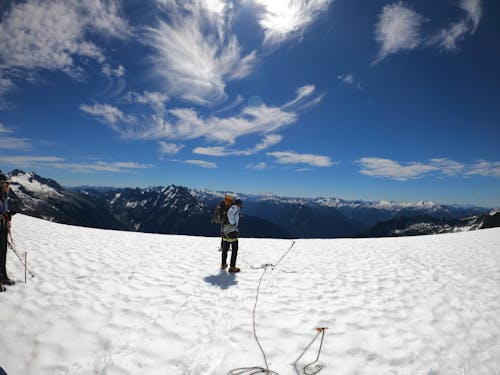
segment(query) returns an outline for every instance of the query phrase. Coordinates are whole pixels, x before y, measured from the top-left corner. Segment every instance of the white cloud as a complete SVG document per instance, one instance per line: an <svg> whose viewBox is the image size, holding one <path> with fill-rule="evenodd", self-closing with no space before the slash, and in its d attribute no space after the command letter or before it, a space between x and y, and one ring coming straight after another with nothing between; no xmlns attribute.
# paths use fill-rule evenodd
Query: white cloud
<svg viewBox="0 0 500 375"><path fill-rule="evenodd" d="M137 169L145 169L153 167L149 164L142 164L134 162L111 162L97 161L90 163L81 163L69 162L64 158L53 156L12 156L10 157L0 157L0 162L14 167L15 168L54 168L68 171L81 173L100 172L112 172L117 173L130 172Z"/></svg>
<svg viewBox="0 0 500 375"><path fill-rule="evenodd" d="M443 29L429 41L430 45L436 44L445 50L452 51L456 51L458 48L458 44L468 35L474 34L479 24L482 15L481 2L480 0L461 0L458 6L465 11L466 14L464 18L458 21L453 23L446 28Z"/></svg>
<svg viewBox="0 0 500 375"><path fill-rule="evenodd" d="M331 157L314 154L299 154L292 151L287 151L283 152L270 152L266 154L275 158L277 163L284 164L306 164L317 167L328 167L332 166L336 163L329 158Z"/></svg>
<svg viewBox="0 0 500 375"><path fill-rule="evenodd" d="M91 106L83 104L79 107L83 111L94 116L105 123L113 126L119 122L129 123L135 121L134 117L130 115L126 115L119 109L113 106L106 104L95 104Z"/></svg>
<svg viewBox="0 0 500 375"><path fill-rule="evenodd" d="M296 92L297 96L295 98L284 105L280 108L284 109L295 106L299 103L301 103L305 101L303 100L309 97L313 94L315 90L315 86L313 85L304 85L306 86L299 87Z"/></svg>
<svg viewBox="0 0 500 375"><path fill-rule="evenodd" d="M185 163L196 165L201 167L204 168L212 169L217 168L217 165L214 163L201 160L186 160Z"/></svg>
<svg viewBox="0 0 500 375"><path fill-rule="evenodd" d="M137 103L150 105L156 112L157 114L164 113L164 109L165 103L169 100L169 96L163 93L157 92L144 91L142 94L134 92L128 92L124 99L131 103Z"/></svg>
<svg viewBox="0 0 500 375"><path fill-rule="evenodd" d="M494 162L483 160L478 160L472 164L468 167L465 173L466 176L478 175L483 176L496 177L500 177L500 162Z"/></svg>
<svg viewBox="0 0 500 375"><path fill-rule="evenodd" d="M0 68L3 72L4 77L0 77L0 93L14 86L10 77L24 78L41 69L64 72L74 77L80 77L82 70L76 59L81 57L93 59L103 64L106 58L104 52L95 43L90 40L88 36L97 34L119 38L125 38L131 35L129 24L121 17L120 2L97 0L49 0L45 1L29 0L15 4L3 15L0 25Z"/></svg>
<svg viewBox="0 0 500 375"><path fill-rule="evenodd" d="M428 173L439 170L436 166L428 165L416 162L411 162L404 165L400 164L399 162L388 159L372 157L363 157L357 161L363 169L359 173L374 177L387 178L401 181L405 181L411 179L419 178Z"/></svg>
<svg viewBox="0 0 500 375"><path fill-rule="evenodd" d="M123 77L125 73L125 68L121 65L120 65L116 68L113 69L110 65L106 64L102 67L102 70L103 74L109 78L115 77L120 78L118 77Z"/></svg>
<svg viewBox="0 0 500 375"><path fill-rule="evenodd" d="M14 84L12 80L8 78L6 78L1 70L1 65L0 68L0 99L1 99L3 95L14 87Z"/></svg>
<svg viewBox="0 0 500 375"><path fill-rule="evenodd" d="M221 156L238 155L242 155L247 156L255 154L263 150L271 147L280 142L283 138L281 135L271 134L265 136L263 140L254 147L249 149L239 150L232 150L224 146L204 147L196 147L193 151L193 153L198 154L210 156Z"/></svg>
<svg viewBox="0 0 500 375"><path fill-rule="evenodd" d="M2 123L0 121L0 134L3 133L12 133L12 129L8 128Z"/></svg>
<svg viewBox="0 0 500 375"><path fill-rule="evenodd" d="M362 90L362 87L360 83L356 81L353 75L354 74L341 74L337 76L337 79L343 84L349 86L351 86L359 90Z"/></svg>
<svg viewBox="0 0 500 375"><path fill-rule="evenodd" d="M430 160L431 164L447 176L456 176L462 174L466 166L462 163L458 162L445 158L435 158Z"/></svg>
<svg viewBox="0 0 500 375"><path fill-rule="evenodd" d="M463 163L444 158L434 158L425 163L419 162L411 162L403 164L395 160L373 157L363 157L356 162L362 166L360 173L373 177L386 178L401 181L406 181L410 179L418 179L430 175L438 177L467 177L477 175L495 177L500 177L500 162L495 162L480 160L470 164Z"/></svg>
<svg viewBox="0 0 500 375"><path fill-rule="evenodd" d="M435 37L430 39L430 44L437 44L442 48L449 51L454 51L458 49L458 43L464 39L469 29L467 23L463 20L453 24L447 28L440 31Z"/></svg>
<svg viewBox="0 0 500 375"><path fill-rule="evenodd" d="M64 159L59 157L49 156L12 156L4 157L0 156L0 162L5 164L19 168L31 167L37 165L50 164L64 161Z"/></svg>
<svg viewBox="0 0 500 375"><path fill-rule="evenodd" d="M211 132L205 136L213 140L234 143L238 137L250 134L261 133L269 133L274 132L282 128L295 122L298 117L296 113L289 111L285 111L277 107L269 107L264 104L259 106L245 107L242 111L241 115L235 117L225 118L218 118L212 117L209 122L211 126Z"/></svg>
<svg viewBox="0 0 500 375"><path fill-rule="evenodd" d="M246 169L261 170L262 170L266 169L267 165L265 162L261 162L257 164L248 164L246 167Z"/></svg>
<svg viewBox="0 0 500 375"><path fill-rule="evenodd" d="M326 12L333 0L252 0L257 4L259 8L258 14L259 22L265 33L264 45L277 45L292 38L301 37L304 32L321 14Z"/></svg>
<svg viewBox="0 0 500 375"><path fill-rule="evenodd" d="M134 162L108 162L98 161L93 163L52 163L51 166L61 169L68 170L76 172L88 173L95 172L112 172L117 173L130 172L137 169L146 169L154 167L149 164L142 164Z"/></svg>
<svg viewBox="0 0 500 375"><path fill-rule="evenodd" d="M244 100L244 98L240 95L238 95L234 101L223 107L217 110L216 113L220 113L223 112L228 111L236 107L241 104Z"/></svg>
<svg viewBox="0 0 500 375"><path fill-rule="evenodd" d="M472 22L472 28L471 33L475 32L479 24L481 17L482 17L481 0L461 0L459 5L467 14L468 19Z"/></svg>
<svg viewBox="0 0 500 375"><path fill-rule="evenodd" d="M131 139L156 140L160 139L177 140L183 140L201 138L211 141L233 145L240 136L253 134L271 135L264 140L266 143L279 142L281 136L271 134L297 121L298 115L295 110L302 110L306 106L310 106L319 102L323 96L321 95L306 101L306 95L311 95L311 85L306 88L299 89L296 99L281 107L271 107L263 103L257 106L247 106L242 108L239 114L229 117L222 117L216 116L204 117L198 112L192 108L183 108L165 109L163 102L167 98L157 95L155 100L151 99L151 94L146 101L145 95L130 93L126 96L127 100L152 105L153 113L150 118L140 121L133 116L126 114L116 107L104 104L86 105L79 106L82 110L98 118L123 137ZM271 146L266 144L256 145L257 151L245 150L244 152L255 152ZM210 152L211 148L205 148L205 153ZM212 149L212 153L220 152L216 149Z"/></svg>
<svg viewBox="0 0 500 375"><path fill-rule="evenodd" d="M384 6L375 29L376 39L380 44L380 51L378 56L374 63L378 62L390 54L399 52L405 50L411 50L420 47L428 47L437 46L446 51L454 51L458 50L460 42L464 40L466 36L474 34L478 27L482 16L481 0L459 0L457 6L463 10L465 14L462 18L452 23L430 36L422 36L421 28L426 19L414 11L409 6L402 2L390 4Z"/></svg>
<svg viewBox="0 0 500 375"><path fill-rule="evenodd" d="M220 1L202 2L184 2L182 6L169 1L163 1L162 5L168 9L169 24L165 21L158 21L158 26L147 28L145 42L156 50L156 54L153 59L156 74L164 79L167 84L168 93L198 104L204 104L220 102L226 99L225 87L227 82L240 79L249 75L257 61L255 50L245 55L235 36L230 34L231 5Z"/></svg>
<svg viewBox="0 0 500 375"><path fill-rule="evenodd" d="M211 147L196 147L193 151L194 155L195 154L210 156L214 156L218 157L227 156L231 155L234 151L228 149L224 146L213 146Z"/></svg>
<svg viewBox="0 0 500 375"><path fill-rule="evenodd" d="M171 143L167 143L162 141L159 142L160 150L160 154L162 154L172 155L176 154L185 146Z"/></svg>
<svg viewBox="0 0 500 375"><path fill-rule="evenodd" d="M380 51L375 63L383 59L389 55L401 51L415 49L420 45L421 41L420 31L424 18L401 2L392 4L385 5L380 13L378 22L376 26L375 35L376 39L380 44Z"/></svg>
<svg viewBox="0 0 500 375"><path fill-rule="evenodd" d="M282 141L283 137L281 135L273 134L269 134L271 135L266 135L262 141L256 145L253 151L258 152L273 146Z"/></svg>
<svg viewBox="0 0 500 375"><path fill-rule="evenodd" d="M353 85L354 83L354 79L352 74L342 74L336 77L344 84L349 85Z"/></svg>
<svg viewBox="0 0 500 375"><path fill-rule="evenodd" d="M3 137L1 138L0 139L0 149L16 150L23 151L31 150L33 148L31 143L29 139L23 138L7 137ZM2 127L0 123L0 133L2 133Z"/></svg>

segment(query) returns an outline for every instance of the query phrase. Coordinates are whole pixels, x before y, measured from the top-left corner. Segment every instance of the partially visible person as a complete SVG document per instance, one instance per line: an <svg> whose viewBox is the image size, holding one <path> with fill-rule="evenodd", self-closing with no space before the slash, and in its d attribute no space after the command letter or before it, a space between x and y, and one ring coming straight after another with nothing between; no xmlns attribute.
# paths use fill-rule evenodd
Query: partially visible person
<svg viewBox="0 0 500 375"><path fill-rule="evenodd" d="M11 219L8 207L8 194L10 190L10 178L4 174L0 173L0 286L0 291L5 291L4 285L13 285L14 281L10 280L7 275L6 266L8 235L10 231Z"/></svg>
<svg viewBox="0 0 500 375"><path fill-rule="evenodd" d="M223 225L222 242L222 254L221 269L225 269L227 266L227 254L230 246L231 246L232 252L230 262L229 273L235 273L240 272L240 268L236 267L238 248L239 220L241 215L242 203L241 199L236 199L230 208L227 213L227 219L228 223Z"/></svg>

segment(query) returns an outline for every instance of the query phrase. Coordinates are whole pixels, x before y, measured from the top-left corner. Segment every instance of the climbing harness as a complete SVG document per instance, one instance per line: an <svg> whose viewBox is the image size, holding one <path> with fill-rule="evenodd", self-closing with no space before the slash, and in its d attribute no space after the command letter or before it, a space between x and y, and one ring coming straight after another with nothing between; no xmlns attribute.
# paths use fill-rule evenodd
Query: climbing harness
<svg viewBox="0 0 500 375"><path fill-rule="evenodd" d="M253 326L253 335L262 354L265 363L265 367L258 366L237 368L229 371L227 375L254 375L258 374L273 375L280 375L275 371L269 369L267 357L265 352L258 338L256 331L256 310L262 281L269 267L270 268L275 269L292 249L295 244L294 240L289 248L278 261L276 264L269 263L263 264L259 267L256 267L249 265L252 269L264 269L258 283L252 316ZM317 357L316 357L315 361L307 365L303 369L303 373L306 375L313 375L319 372L324 367L316 365L316 368L314 372L306 372L306 369L312 366L318 362L323 342L324 332L329 327L318 327L316 329L318 333L315 337L293 364L295 368L296 364L309 348L320 334L322 334L321 342Z"/></svg>

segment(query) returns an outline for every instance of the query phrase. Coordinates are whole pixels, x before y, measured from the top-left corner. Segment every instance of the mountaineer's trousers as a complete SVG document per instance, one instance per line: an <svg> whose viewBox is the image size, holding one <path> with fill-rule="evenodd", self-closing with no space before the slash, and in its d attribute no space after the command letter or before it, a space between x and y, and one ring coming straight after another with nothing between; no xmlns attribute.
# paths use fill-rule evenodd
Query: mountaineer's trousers
<svg viewBox="0 0 500 375"><path fill-rule="evenodd" d="M222 265L227 263L227 255L229 248L230 244L232 249L232 250L230 262L230 267L235 267L236 265L237 256L238 250L238 242L237 240L233 242L223 241L222 244L222 261L221 263Z"/></svg>

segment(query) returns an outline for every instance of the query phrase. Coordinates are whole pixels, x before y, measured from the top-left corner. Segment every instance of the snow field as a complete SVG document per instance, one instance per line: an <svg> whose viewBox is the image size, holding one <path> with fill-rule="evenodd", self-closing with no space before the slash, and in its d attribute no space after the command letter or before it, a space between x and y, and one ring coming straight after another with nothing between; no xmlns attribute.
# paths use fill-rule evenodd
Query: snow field
<svg viewBox="0 0 500 375"><path fill-rule="evenodd" d="M0 295L0 364L9 375L54 374L148 374L219 375L241 366L264 366L262 355L253 337L252 314L258 282L264 270L251 268L267 263L276 263L293 243L289 240L241 238L238 262L243 271L235 276L220 270L219 238L210 238L109 231L61 225L16 214L13 223L13 234L18 251L28 251L28 265L37 276L24 285L24 274L20 262L9 252L7 269L18 284ZM487 230L430 236L376 239L297 240L293 248L275 269L268 268L262 282L256 313L257 334L266 353L270 368L282 375L298 374L291 364L313 338L316 326L328 326L320 360L325 366L321 374L497 374L500 365L500 228ZM319 343L319 339L300 361L299 368L315 359Z"/></svg>

